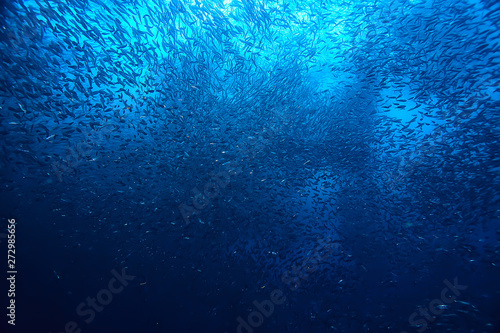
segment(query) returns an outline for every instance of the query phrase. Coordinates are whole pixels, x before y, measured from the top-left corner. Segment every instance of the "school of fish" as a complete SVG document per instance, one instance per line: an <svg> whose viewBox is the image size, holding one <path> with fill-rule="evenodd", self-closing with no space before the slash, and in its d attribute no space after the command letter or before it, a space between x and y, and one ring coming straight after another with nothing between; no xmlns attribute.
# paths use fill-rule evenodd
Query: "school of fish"
<svg viewBox="0 0 500 333"><path fill-rule="evenodd" d="M3 192L17 198L21 205L42 201L66 223L56 221L55 231L67 237L68 247L85 242L70 222L73 217L87 219L92 232L120 247L115 263L124 266L136 255L157 259L156 263L175 266L180 278L195 281L211 290L237 290L242 297L205 313L214 323L213 330L235 332L238 314L246 318L254 294L262 288L284 287L282 275L313 252L319 237L328 236L342 246L302 284L303 291L289 291L287 305L264 324L283 332L345 332L410 330L407 319L416 306L430 302L424 298L413 298L399 316L387 315L398 305L393 287L406 284L409 276L419 276L411 283L427 280L437 262L452 262L459 271L498 274L500 260L500 4L494 1L404 0L382 1L202 0L19 0L3 2L0 15L0 166ZM494 315L472 305L485 299L464 296L432 324L434 332L467 332L465 326L479 332L493 332ZM237 283L215 272L244 264L249 272ZM366 306L348 304L347 297L367 297ZM378 300L380 287L388 292L388 300ZM487 299L500 298L499 289ZM192 278L193 272L207 278Z"/></svg>

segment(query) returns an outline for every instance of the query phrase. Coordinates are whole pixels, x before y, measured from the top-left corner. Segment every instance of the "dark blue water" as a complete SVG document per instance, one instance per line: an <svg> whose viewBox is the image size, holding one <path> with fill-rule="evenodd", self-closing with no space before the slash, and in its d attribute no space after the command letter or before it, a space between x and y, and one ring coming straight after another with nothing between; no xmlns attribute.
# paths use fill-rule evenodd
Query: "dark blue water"
<svg viewBox="0 0 500 333"><path fill-rule="evenodd" d="M0 140L2 297L2 332L256 332L500 332L500 145L500 5L493 1L191 1L19 0L0 3Z"/></svg>

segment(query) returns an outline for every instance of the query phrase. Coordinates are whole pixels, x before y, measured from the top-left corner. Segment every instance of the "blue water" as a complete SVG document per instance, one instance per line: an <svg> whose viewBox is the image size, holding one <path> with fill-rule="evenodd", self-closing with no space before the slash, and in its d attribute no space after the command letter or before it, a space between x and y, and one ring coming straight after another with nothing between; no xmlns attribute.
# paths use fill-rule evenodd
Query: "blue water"
<svg viewBox="0 0 500 333"><path fill-rule="evenodd" d="M500 193L499 120L500 114L500 5L493 1L238 1L5 0L0 6L0 144L1 214L0 246L2 253L2 332L409 332L500 332Z"/></svg>

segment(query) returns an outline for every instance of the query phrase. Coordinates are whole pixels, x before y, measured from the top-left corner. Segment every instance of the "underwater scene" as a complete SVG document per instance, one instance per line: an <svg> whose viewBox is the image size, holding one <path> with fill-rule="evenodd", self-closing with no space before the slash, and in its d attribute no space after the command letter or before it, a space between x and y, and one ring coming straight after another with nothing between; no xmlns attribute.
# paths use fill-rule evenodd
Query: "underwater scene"
<svg viewBox="0 0 500 333"><path fill-rule="evenodd" d="M1 0L0 5L0 178L1 332L92 333L140 333L144 332L287 333L385 333L500 333L500 2L493 0L364 0Z"/></svg>

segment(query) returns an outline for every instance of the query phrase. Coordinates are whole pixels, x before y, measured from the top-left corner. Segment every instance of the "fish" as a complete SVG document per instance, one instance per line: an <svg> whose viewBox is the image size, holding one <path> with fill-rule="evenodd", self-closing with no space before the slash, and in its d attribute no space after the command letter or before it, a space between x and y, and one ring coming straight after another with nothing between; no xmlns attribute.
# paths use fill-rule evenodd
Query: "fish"
<svg viewBox="0 0 500 333"><path fill-rule="evenodd" d="M467 2L431 1L373 1L362 4L350 1L173 1L28 0L6 2L0 10L0 64L2 71L0 83L0 176L3 188L23 205L44 200L58 218L77 216L92 225L93 231L73 231L74 224L50 220L66 249L78 248L90 239L120 241L114 263L137 265L135 254L145 260L141 268L159 279L170 275L206 291L206 298L228 306L216 312L222 317L210 317L198 307L173 314L173 328L187 322L182 316L192 315L214 324L214 331L237 329L236 317L247 318L243 310L254 306L246 299L264 299L258 292L276 287L288 290L286 310L264 319L270 331L374 331L399 325L430 297L441 296L431 281L456 272L470 279L472 272L490 272L495 279L498 256L498 130L500 113L499 6L495 1ZM431 325L452 331L457 317L483 332L494 319L482 309L488 305L472 285L452 303L439 305L435 310L443 311ZM328 236L340 244L335 250L317 248L317 237ZM398 294L393 287L410 288L406 294ZM417 320L421 328L427 319L422 315Z"/></svg>

